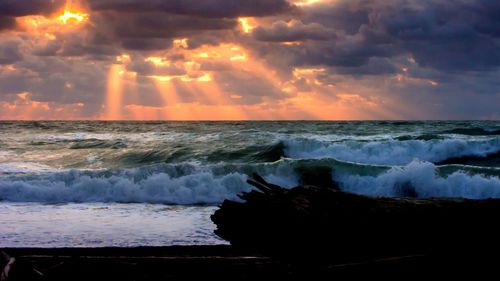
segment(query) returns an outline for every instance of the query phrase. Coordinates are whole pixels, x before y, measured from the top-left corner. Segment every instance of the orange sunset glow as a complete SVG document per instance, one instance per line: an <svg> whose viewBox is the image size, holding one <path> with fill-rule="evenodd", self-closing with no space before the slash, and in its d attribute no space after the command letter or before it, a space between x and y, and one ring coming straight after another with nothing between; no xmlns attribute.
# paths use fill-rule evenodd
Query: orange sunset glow
<svg viewBox="0 0 500 281"><path fill-rule="evenodd" d="M69 10L65 10L63 14L57 17L57 20L65 24L67 24L71 22L75 22L78 23L88 19L88 15L84 13L76 11Z"/></svg>
<svg viewBox="0 0 500 281"><path fill-rule="evenodd" d="M476 84L457 86L467 80L457 78L460 69L448 71L452 66L426 57L422 50L408 45L392 47L384 42L394 34L378 35L384 22L372 23L376 18L356 16L374 10L389 11L387 6L371 3L370 9L344 1L322 0L279 0L260 12L261 6L234 6L235 10L214 12L188 8L178 12L174 6L139 3L105 3L94 0L48 1L41 11L20 12L15 16L5 15L5 28L0 23L0 41L5 42L0 50L0 78L3 82L0 118L45 119L197 119L215 120L226 119L360 119L409 118L430 113L414 111L410 103L421 102L452 110L445 104L452 92L474 88ZM478 69L495 69L490 65L468 66L465 60L455 59L457 66L466 71ZM449 117L462 114L461 106L457 103ZM462 95L468 101L476 101L470 91ZM480 116L487 118L498 114L489 111ZM489 79L487 75L476 75L476 79ZM330 13L347 17L324 16ZM478 64L489 61L477 58ZM485 88L493 84L484 80ZM26 108L23 116L19 108ZM438 118L437 110L431 114ZM368 37L367 33L381 38Z"/></svg>

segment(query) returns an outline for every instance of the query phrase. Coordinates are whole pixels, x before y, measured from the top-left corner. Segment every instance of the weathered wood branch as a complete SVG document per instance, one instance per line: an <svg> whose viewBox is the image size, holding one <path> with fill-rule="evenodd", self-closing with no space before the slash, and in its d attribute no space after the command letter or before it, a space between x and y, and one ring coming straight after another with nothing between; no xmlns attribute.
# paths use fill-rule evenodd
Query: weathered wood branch
<svg viewBox="0 0 500 281"><path fill-rule="evenodd" d="M266 182L261 176L255 175L247 182L259 189L241 195L243 203L226 200L211 218L217 226L215 233L235 246L259 251L268 254L285 257L315 257L334 260L355 259L361 257L377 257L449 251L468 252L492 251L500 248L500 233L498 226L500 219L500 200L432 199L425 200L405 198L377 198L347 193L331 188L308 186L299 186L288 190Z"/></svg>

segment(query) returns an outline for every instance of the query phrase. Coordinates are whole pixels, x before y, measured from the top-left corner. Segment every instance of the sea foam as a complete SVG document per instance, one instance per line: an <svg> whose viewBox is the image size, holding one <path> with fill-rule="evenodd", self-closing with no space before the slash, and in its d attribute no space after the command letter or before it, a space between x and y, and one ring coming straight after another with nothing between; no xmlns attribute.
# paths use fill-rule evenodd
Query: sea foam
<svg viewBox="0 0 500 281"><path fill-rule="evenodd" d="M375 196L396 197L404 197L431 198L435 197L452 198L487 199L488 198L500 198L500 178L495 176L486 176L479 174L470 174L460 170L454 172L446 176L438 176L438 166L428 162L415 160L406 166L394 167L376 176L362 176L354 174L337 175L334 180L337 180L344 191L355 193Z"/></svg>
<svg viewBox="0 0 500 281"><path fill-rule="evenodd" d="M149 203L190 205L197 204L217 204L226 199L238 200L237 194L251 190L251 186L246 183L247 175L256 172L269 181L288 188L298 185L302 166L320 167L331 164L333 180L338 182L343 191L376 196L388 196L392 197L409 196L421 198L440 197L456 197L480 199L489 198L500 198L500 178L496 175L466 172L468 166L438 166L426 161L415 160L404 166L387 167L351 164L332 160L294 160L288 159L265 165L221 166L204 167L185 165L171 165L165 164L129 169L107 169L92 171L70 170L29 175L7 175L0 177L0 200L16 202L42 202L47 203L92 202ZM441 173L440 168L454 168L451 172Z"/></svg>
<svg viewBox="0 0 500 281"><path fill-rule="evenodd" d="M133 203L137 202L192 205L193 204L213 204L221 202L225 199L237 199L236 194L251 189L245 182L247 176L237 173L231 173L221 176L216 176L208 172L198 172L193 174L177 177L173 177L165 173L155 173L137 178L125 173L107 176L100 174L85 173L75 170L62 172L50 173L34 177L27 177L21 176L0 178L0 200L16 202L42 202L53 203L76 202L110 202Z"/></svg>
<svg viewBox="0 0 500 281"><path fill-rule="evenodd" d="M295 139L285 140L285 156L297 159L334 158L340 160L361 163L385 165L406 165L416 159L432 162L436 162L443 161L447 159L468 156L479 156L483 157L500 151L500 138L479 140L450 139L425 141L423 140L414 140L400 141L394 140L363 142L355 141L333 142L327 142L310 139Z"/></svg>

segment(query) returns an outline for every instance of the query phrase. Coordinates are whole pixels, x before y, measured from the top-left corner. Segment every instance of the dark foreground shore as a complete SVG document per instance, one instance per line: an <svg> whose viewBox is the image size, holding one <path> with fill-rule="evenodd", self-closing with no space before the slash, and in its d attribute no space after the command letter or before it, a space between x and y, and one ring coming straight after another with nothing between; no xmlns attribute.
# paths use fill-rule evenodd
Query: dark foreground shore
<svg viewBox="0 0 500 281"><path fill-rule="evenodd" d="M15 258L11 263L9 277L1 280L165 280L201 278L211 280L257 280L257 278L276 278L314 280L325 278L350 278L363 277L406 280L407 279L424 278L440 276L444 277L483 276L497 273L499 258L494 256L477 256L472 253L434 254L425 254L360 260L341 264L323 264L309 263L307 257L299 261L285 261L241 251L231 246L174 246L170 247L108 248L59 248L55 249L33 248L8 248L0 249L3 253ZM2 256L2 269L7 264Z"/></svg>

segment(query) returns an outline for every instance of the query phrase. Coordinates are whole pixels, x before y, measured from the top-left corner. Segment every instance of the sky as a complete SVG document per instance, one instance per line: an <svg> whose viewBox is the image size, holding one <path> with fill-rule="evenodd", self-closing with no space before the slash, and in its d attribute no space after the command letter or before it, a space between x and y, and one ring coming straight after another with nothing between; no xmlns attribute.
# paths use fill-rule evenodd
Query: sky
<svg viewBox="0 0 500 281"><path fill-rule="evenodd" d="M492 0L153 0L0 0L0 119L208 120L291 119L359 120L364 119L500 119L500 1Z"/></svg>

